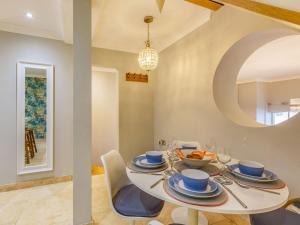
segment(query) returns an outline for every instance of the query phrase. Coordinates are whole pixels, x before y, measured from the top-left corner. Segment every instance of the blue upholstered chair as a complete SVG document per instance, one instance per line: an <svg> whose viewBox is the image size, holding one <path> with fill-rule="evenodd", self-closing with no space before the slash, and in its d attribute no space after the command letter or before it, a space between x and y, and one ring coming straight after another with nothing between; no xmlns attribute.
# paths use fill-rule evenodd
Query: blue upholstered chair
<svg viewBox="0 0 300 225"><path fill-rule="evenodd" d="M107 185L111 208L116 214L131 221L131 224L135 224L135 220L146 219L157 217L160 213L164 205L164 201L162 201L144 192L131 183L128 178L126 172L126 167L124 162L120 154L116 150L112 150L106 154L101 157L105 172L106 184Z"/></svg>
<svg viewBox="0 0 300 225"><path fill-rule="evenodd" d="M300 215L296 212L291 211L292 209L293 208L299 212L300 212L300 199L296 199L289 201L284 207L271 212L259 214L252 215L250 216L251 224L252 225L300 225ZM287 209L285 208L291 208L291 210Z"/></svg>

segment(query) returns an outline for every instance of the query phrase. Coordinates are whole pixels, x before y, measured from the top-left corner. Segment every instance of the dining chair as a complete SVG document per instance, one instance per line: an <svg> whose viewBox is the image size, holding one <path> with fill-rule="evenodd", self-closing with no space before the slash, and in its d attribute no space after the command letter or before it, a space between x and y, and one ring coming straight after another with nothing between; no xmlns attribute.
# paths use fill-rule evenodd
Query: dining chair
<svg viewBox="0 0 300 225"><path fill-rule="evenodd" d="M147 219L157 217L160 213L164 205L164 201L156 198L144 192L137 187L131 183L127 176L126 171L126 167L122 157L116 150L112 150L101 157L102 162L104 167L106 184L107 186L109 198L109 203L114 213L122 217L130 220L132 225L134 225L136 220Z"/></svg>
<svg viewBox="0 0 300 225"><path fill-rule="evenodd" d="M259 214L255 214L250 216L251 225L299 225L300 223L300 198L296 199L293 199L289 201L288 202L285 206L279 209L270 212Z"/></svg>

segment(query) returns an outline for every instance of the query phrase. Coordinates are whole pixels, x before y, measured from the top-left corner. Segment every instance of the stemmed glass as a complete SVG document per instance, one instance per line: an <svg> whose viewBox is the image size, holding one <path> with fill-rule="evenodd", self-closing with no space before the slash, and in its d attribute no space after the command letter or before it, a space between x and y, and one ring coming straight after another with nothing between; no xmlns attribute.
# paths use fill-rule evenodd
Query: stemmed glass
<svg viewBox="0 0 300 225"><path fill-rule="evenodd" d="M167 149L168 161L170 165L172 171L173 171L174 163L179 160L178 159L178 158L176 154L176 147L173 143L169 143L167 146Z"/></svg>
<svg viewBox="0 0 300 225"><path fill-rule="evenodd" d="M221 169L219 170L224 171L226 168L226 164L231 161L231 157L230 152L228 148L220 147L217 150L217 159L222 165Z"/></svg>
<svg viewBox="0 0 300 225"><path fill-rule="evenodd" d="M215 152L216 150L216 143L213 139L209 139L209 142L208 140L207 144L204 145L204 150L209 151L207 152L217 153Z"/></svg>

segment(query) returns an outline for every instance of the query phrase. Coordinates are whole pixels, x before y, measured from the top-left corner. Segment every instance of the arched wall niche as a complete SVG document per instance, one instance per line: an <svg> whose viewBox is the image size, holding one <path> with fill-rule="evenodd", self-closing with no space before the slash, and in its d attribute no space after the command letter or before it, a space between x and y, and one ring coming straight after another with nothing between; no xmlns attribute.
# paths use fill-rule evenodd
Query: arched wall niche
<svg viewBox="0 0 300 225"><path fill-rule="evenodd" d="M214 79L213 84L213 93L216 105L223 114L228 118L234 122L242 126L253 127L266 127L265 125L258 123L252 118L240 109L237 98L237 94L236 83L237 77L242 67L246 61L256 50L269 43L278 39L289 36L298 35L300 34L295 31L289 30L265 30L250 34L236 42L224 55L221 60L216 70Z"/></svg>

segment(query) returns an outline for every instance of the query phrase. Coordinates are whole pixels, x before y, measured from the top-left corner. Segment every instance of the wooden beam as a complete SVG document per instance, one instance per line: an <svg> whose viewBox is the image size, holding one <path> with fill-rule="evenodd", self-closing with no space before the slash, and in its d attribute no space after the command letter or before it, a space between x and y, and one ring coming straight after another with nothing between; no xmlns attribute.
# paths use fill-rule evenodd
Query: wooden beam
<svg viewBox="0 0 300 225"><path fill-rule="evenodd" d="M211 10L216 11L222 7L224 5L221 3L209 0L184 0L186 1L203 7L207 8Z"/></svg>
<svg viewBox="0 0 300 225"><path fill-rule="evenodd" d="M215 0L216 2L223 3L239 7L250 11L270 17L281 20L300 25L300 13L295 11L290 10L274 6L258 2L249 0Z"/></svg>
<svg viewBox="0 0 300 225"><path fill-rule="evenodd" d="M165 0L156 0L158 7L160 12L162 12L163 7L165 2Z"/></svg>

